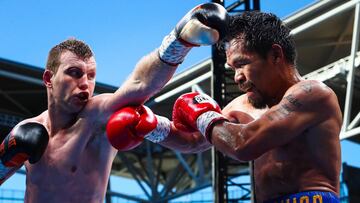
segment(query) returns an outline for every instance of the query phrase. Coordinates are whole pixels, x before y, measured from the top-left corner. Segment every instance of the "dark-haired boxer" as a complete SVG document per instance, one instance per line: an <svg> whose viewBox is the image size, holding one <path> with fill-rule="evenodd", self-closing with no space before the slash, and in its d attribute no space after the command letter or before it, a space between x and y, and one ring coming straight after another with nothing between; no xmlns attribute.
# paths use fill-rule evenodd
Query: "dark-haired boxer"
<svg viewBox="0 0 360 203"><path fill-rule="evenodd" d="M174 31L165 37L160 47L153 52L141 59L130 76L115 93L93 95L95 85L96 67L96 62L92 51L88 45L78 39L69 39L55 46L50 50L45 70L43 76L43 81L47 89L48 100L48 109L39 115L23 122L36 122L44 126L49 135L48 144L41 158L35 163L25 161L26 173L26 185L25 202L48 203L81 202L94 203L103 202L110 173L112 163L118 150L129 150L141 144L142 138L134 141L123 141L128 144L119 144L113 134L106 136L105 130L107 122L110 116L119 109L127 105L140 105L162 88L171 77L190 49L195 46L215 44L224 34L228 17L226 10L218 4L208 3L195 7L179 22Z"/></svg>
<svg viewBox="0 0 360 203"><path fill-rule="evenodd" d="M170 133L159 143L170 148L194 152L206 149L211 145L226 155L240 161L254 161L255 195L257 202L276 203L287 202L298 203L302 202L315 203L339 203L339 180L341 161L339 136L342 122L342 117L337 97L333 91L323 83L313 80L304 80L297 71L295 62L296 56L295 45L289 30L278 17L272 14L257 12L244 12L243 14L231 17L226 43L227 64L235 71L234 79L244 95L234 100L221 111L218 105L209 96L196 93L185 94L178 98L173 107L173 120L170 124ZM203 139L209 140L207 146ZM199 137L200 132L204 139ZM156 130L162 129L156 126ZM152 136L151 133L144 136Z"/></svg>

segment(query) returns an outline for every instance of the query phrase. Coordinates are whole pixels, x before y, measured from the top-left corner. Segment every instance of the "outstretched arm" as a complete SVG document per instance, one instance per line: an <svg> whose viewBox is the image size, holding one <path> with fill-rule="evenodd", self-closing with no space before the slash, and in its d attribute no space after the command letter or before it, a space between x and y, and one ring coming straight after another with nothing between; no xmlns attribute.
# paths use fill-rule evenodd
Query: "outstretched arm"
<svg viewBox="0 0 360 203"><path fill-rule="evenodd" d="M147 107L143 105L138 106L129 106L121 109L116 112L110 117L106 129L108 138L113 147L121 151L131 150L141 144L144 139L146 139L152 142L160 144L168 148L186 153L192 153L204 151L212 145L199 133L194 132L194 133L179 131L169 119L155 114Z"/></svg>
<svg viewBox="0 0 360 203"><path fill-rule="evenodd" d="M214 44L223 36L227 25L228 15L226 11L221 5L213 3L205 3L194 8L182 18L171 33L165 37L160 47L148 55L142 58L135 68L133 72L119 89L110 97L106 101L104 105L104 111L111 113L120 108L126 105L138 105L143 103L157 92L167 83L174 73L177 67L183 60L192 47L197 46Z"/></svg>
<svg viewBox="0 0 360 203"><path fill-rule="evenodd" d="M116 110L120 107L127 105L137 105L141 104L160 90L170 79L176 70L177 66L171 65L165 63L160 60L157 51L157 49L148 55L142 58L136 66L134 70L131 74L115 93L111 98L108 105L111 107L112 111Z"/></svg>

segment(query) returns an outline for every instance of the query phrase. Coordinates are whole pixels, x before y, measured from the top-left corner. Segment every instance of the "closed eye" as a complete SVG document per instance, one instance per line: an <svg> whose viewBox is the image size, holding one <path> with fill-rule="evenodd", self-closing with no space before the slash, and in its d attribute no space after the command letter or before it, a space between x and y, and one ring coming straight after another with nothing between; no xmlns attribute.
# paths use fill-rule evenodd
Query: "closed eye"
<svg viewBox="0 0 360 203"><path fill-rule="evenodd" d="M242 61L238 61L234 63L233 68L237 69L241 69L242 68L246 65L250 64L250 60L240 60Z"/></svg>
<svg viewBox="0 0 360 203"><path fill-rule="evenodd" d="M250 64L251 62L251 60L246 58L241 58L237 59L235 59L235 60L231 62L233 63L226 63L225 67L228 68L230 68L234 70L235 72L235 70L244 68L244 66Z"/></svg>

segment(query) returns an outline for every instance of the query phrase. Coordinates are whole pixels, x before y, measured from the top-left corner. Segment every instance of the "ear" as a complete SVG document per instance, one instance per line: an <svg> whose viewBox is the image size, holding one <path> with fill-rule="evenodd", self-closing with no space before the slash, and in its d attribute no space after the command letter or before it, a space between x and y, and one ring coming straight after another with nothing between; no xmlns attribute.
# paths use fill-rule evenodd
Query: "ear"
<svg viewBox="0 0 360 203"><path fill-rule="evenodd" d="M270 55L271 53L270 58L271 56L273 61L276 65L276 63L280 63L281 61L285 60L284 57L284 55L282 47L278 44L273 44L271 50Z"/></svg>
<svg viewBox="0 0 360 203"><path fill-rule="evenodd" d="M53 75L53 72L47 69L46 68L43 74L43 83L44 83L46 87L52 87L52 84L51 79Z"/></svg>

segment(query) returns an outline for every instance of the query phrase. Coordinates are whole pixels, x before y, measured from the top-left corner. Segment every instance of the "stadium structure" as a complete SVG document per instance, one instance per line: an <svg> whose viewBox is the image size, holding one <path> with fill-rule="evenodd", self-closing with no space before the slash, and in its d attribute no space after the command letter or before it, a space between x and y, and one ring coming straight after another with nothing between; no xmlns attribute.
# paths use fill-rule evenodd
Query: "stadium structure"
<svg viewBox="0 0 360 203"><path fill-rule="evenodd" d="M359 32L360 0L318 0L283 19L286 24L292 29L298 52L297 67L304 78L322 81L334 90L338 97L344 119L340 139L355 143L357 148L360 143L360 71ZM136 149L126 152L119 152L113 164L112 171L112 176L120 176L134 180L141 188L138 196L113 191L109 184L105 203L120 202L176 202L178 198L194 193L208 187L212 188L212 195L206 199L194 199L185 202L252 202L251 181L251 163L240 163L224 156L214 149L195 154L183 154L146 141ZM172 107L176 98L182 94L191 91L200 91L211 95L223 106L234 98L240 95L236 85L233 81L233 72L225 67L225 57L216 47L212 47L212 56L174 76L164 88L146 103L155 113L171 118ZM43 68L4 59L0 59L0 134L3 138L15 124L24 119L38 114L47 108L46 90L43 85L42 76ZM353 203L360 202L360 166L352 166L343 162L342 179L342 194L341 201ZM231 0L227 1L213 1L223 4L232 15L246 10L260 10L260 0ZM96 83L95 94L115 91L117 87L112 86L101 83ZM22 202L23 198L0 190L0 200L7 200L15 202ZM19 170L19 174L26 172Z"/></svg>

